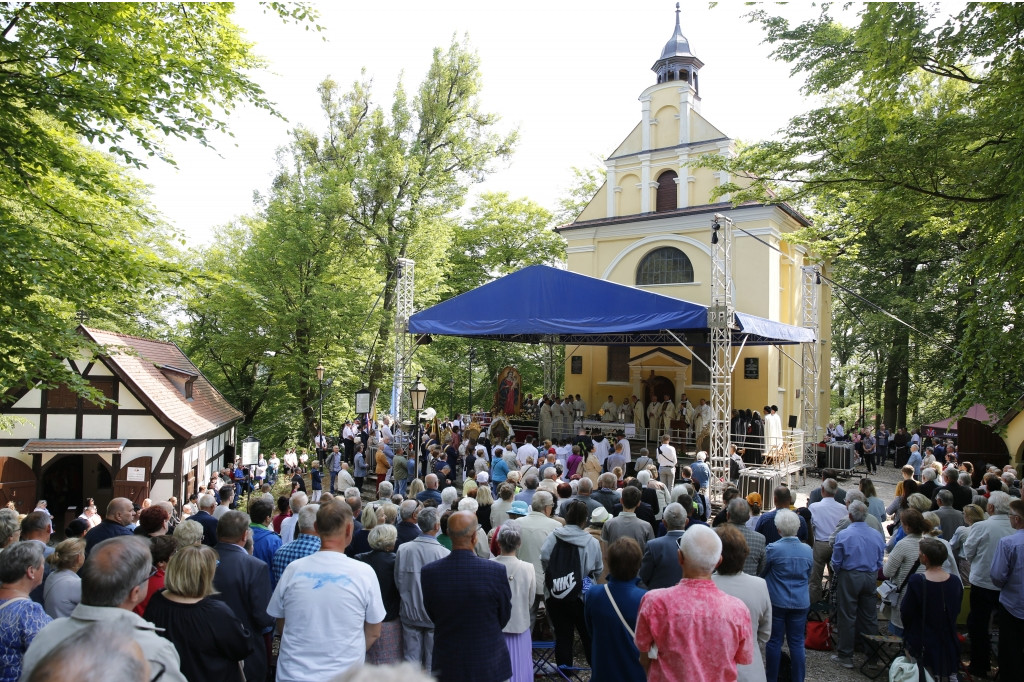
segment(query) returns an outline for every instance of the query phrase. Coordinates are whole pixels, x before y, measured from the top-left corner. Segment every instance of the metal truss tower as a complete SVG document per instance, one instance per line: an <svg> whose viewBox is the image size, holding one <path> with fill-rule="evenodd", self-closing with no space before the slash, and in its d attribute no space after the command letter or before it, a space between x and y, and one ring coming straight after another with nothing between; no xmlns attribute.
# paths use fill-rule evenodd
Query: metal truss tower
<svg viewBox="0 0 1024 682"><path fill-rule="evenodd" d="M709 463L712 471L710 492L712 500L717 501L722 497L722 479L728 479L729 466L730 424L732 397L732 333L735 327L735 310L732 295L732 220L720 214L715 214L712 220L711 255L712 267L711 298L708 310L708 325L710 329L711 383L711 422Z"/></svg>
<svg viewBox="0 0 1024 682"><path fill-rule="evenodd" d="M815 462L815 447L818 440L819 372L820 354L819 327L821 282L819 265L808 265L802 267L801 308L801 325L813 333L813 342L801 344L801 359L802 371L801 394L802 403L801 426L805 433L805 462Z"/></svg>
<svg viewBox="0 0 1024 682"><path fill-rule="evenodd" d="M411 359L411 355L414 349L408 330L409 319L413 311L415 262L411 259L398 258L395 275L395 295L396 299L393 337L394 335L395 357L391 403L391 411L397 425L401 424L407 413L409 398L405 389L405 373Z"/></svg>

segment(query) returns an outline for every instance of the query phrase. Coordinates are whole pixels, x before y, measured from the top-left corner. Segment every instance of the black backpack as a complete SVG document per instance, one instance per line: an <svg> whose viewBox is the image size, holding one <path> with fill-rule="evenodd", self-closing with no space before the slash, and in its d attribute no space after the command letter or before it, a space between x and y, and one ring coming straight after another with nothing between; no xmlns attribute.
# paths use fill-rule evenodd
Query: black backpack
<svg viewBox="0 0 1024 682"><path fill-rule="evenodd" d="M555 545L551 553L545 573L545 585L551 598L567 601L581 597L583 590L583 580L581 563L577 547L556 537Z"/></svg>

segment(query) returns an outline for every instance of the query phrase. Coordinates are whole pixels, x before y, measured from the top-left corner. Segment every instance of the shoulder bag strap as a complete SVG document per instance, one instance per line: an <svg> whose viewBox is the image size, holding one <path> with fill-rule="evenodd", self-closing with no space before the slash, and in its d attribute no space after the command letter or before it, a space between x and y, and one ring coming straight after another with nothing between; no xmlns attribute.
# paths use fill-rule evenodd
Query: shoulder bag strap
<svg viewBox="0 0 1024 682"><path fill-rule="evenodd" d="M899 587L898 592L902 592L906 586L909 580L910 576L914 575L917 571L921 564L920 559L917 559L912 566L910 571L901 583Z"/></svg>
<svg viewBox="0 0 1024 682"><path fill-rule="evenodd" d="M6 601L2 604L0 604L0 612L12 603L29 599L25 597L16 597L10 599ZM618 611L617 606L615 611ZM621 613L620 616L621 619Z"/></svg>
<svg viewBox="0 0 1024 682"><path fill-rule="evenodd" d="M608 597L611 604L621 622L629 634L631 638L635 639L635 633L622 614L610 591L608 584L606 583L604 587L605 592Z"/></svg>

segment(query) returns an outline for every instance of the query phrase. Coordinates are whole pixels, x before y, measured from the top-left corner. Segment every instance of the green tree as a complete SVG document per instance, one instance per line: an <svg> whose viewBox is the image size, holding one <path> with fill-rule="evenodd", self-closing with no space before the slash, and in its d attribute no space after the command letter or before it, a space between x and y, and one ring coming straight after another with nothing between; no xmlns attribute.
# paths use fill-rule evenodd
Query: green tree
<svg viewBox="0 0 1024 682"><path fill-rule="evenodd" d="M323 197L342 214L349 227L348 245L365 247L361 265L381 278L383 294L372 319L377 334L369 353L368 385L372 392L388 382L393 354L392 328L396 302L394 273L399 259L409 257L416 261L417 305L424 306L436 301L454 226L451 217L463 206L470 185L483 179L495 161L509 157L517 135L496 133L497 116L482 110L479 100L481 81L479 59L464 42L453 40L447 49L435 49L430 67L411 102L401 83L396 87L389 112L370 100L368 82L358 82L345 94L329 78L321 86L321 98L329 129L321 137L305 134L298 153L308 172L337 179L333 193Z"/></svg>
<svg viewBox="0 0 1024 682"><path fill-rule="evenodd" d="M977 400L999 412L1024 390L1024 354L1019 343L1024 314L1019 302L1024 291L1024 190L1024 113L1018 105L1024 95L1023 5L1018 4L972 3L948 17L940 5L909 3L875 3L862 6L852 27L839 23L825 4L817 18L797 24L760 10L751 16L763 26L777 57L793 64L793 72L806 78L805 93L819 97L823 104L791 120L781 139L747 146L735 160L708 160L735 173L739 182L720 190L735 193L734 199L782 200L813 207L823 198L848 197L856 203L858 215L837 221L837 236L851 244L864 244L873 234L859 227L875 221L904 239L902 249L914 251L920 243L939 249L943 256L924 288L916 289L918 311L935 315L950 301L954 314L943 333L959 351L942 375L951 408L961 412ZM913 266L914 256L905 264L919 274L929 259ZM935 344L926 352L932 356L947 352ZM899 381L908 382L914 366ZM899 281L918 281L909 275Z"/></svg>
<svg viewBox="0 0 1024 682"><path fill-rule="evenodd" d="M226 131L225 114L243 102L274 111L250 74L262 64L230 19L230 3L17 3L0 4L0 247L6 255L0 270L0 307L6 324L0 334L0 386L12 387L42 381L51 385L62 381L83 389L59 358L76 354L84 343L73 330L75 312L84 311L91 321L126 331L152 327L157 293L179 282L182 273L168 261L170 239L147 203L145 189L123 172L123 166L141 166L149 156L169 160L162 142L169 136L207 144L209 130ZM289 21L309 22L315 17L305 6L274 3L267 7Z"/></svg>

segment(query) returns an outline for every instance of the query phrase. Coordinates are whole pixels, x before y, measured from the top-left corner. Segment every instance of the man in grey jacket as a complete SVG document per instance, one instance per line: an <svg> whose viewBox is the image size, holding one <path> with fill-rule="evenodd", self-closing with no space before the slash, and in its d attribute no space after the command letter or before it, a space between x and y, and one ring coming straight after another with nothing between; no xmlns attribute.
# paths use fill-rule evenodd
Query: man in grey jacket
<svg viewBox="0 0 1024 682"><path fill-rule="evenodd" d="M422 535L401 545L396 552L395 569L396 585L402 596L400 613L405 660L432 671L432 659L434 626L425 608L420 574L423 566L443 558L449 554L449 550L440 544L436 538L440 531L440 517L435 507L424 507L418 514L416 520Z"/></svg>
<svg viewBox="0 0 1024 682"><path fill-rule="evenodd" d="M69 617L53 620L37 634L25 654L22 666L22 679L29 679L33 669L55 649L77 632L96 622L116 622L127 627L149 663L152 671L164 671L160 679L186 682L180 671L180 660L173 643L157 634L158 628L134 613L132 609L145 598L152 565L152 559L148 542L141 537L123 536L105 540L95 546L79 572L82 584L82 598Z"/></svg>

